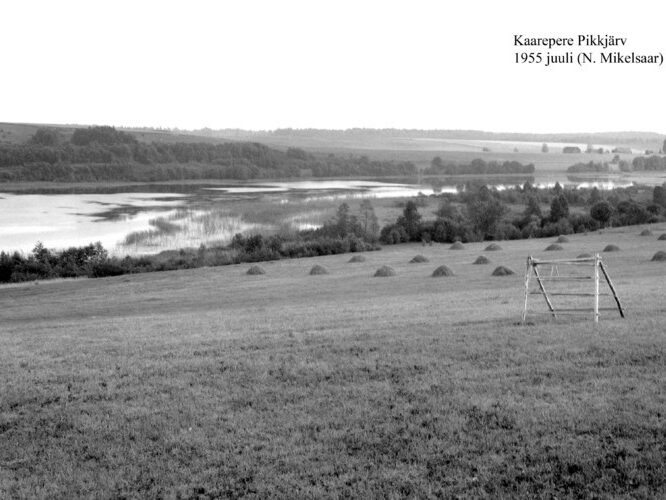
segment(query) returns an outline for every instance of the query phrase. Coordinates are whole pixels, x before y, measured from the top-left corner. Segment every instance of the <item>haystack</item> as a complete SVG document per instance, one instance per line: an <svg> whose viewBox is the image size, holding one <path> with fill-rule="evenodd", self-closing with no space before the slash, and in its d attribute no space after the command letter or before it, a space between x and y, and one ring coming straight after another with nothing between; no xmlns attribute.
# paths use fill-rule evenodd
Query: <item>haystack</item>
<svg viewBox="0 0 666 500"><path fill-rule="evenodd" d="M247 274L250 275L261 275L265 274L265 270L261 267L257 265L253 265L248 269Z"/></svg>
<svg viewBox="0 0 666 500"><path fill-rule="evenodd" d="M459 241L457 241L451 245L449 249L452 250L462 250L465 248L463 244Z"/></svg>
<svg viewBox="0 0 666 500"><path fill-rule="evenodd" d="M477 259L472 263L477 265L482 264L486 264L490 263L490 260L486 257L482 255L478 257L477 258Z"/></svg>
<svg viewBox="0 0 666 500"><path fill-rule="evenodd" d="M425 263L430 261L424 256L419 254L420 255L417 255L410 260L410 263Z"/></svg>
<svg viewBox="0 0 666 500"><path fill-rule="evenodd" d="M309 275L323 275L328 274L328 272L326 268L320 265L316 265L311 268Z"/></svg>
<svg viewBox="0 0 666 500"><path fill-rule="evenodd" d="M666 261L666 252L662 251L658 251L652 258L651 260L654 261Z"/></svg>
<svg viewBox="0 0 666 500"><path fill-rule="evenodd" d="M568 243L569 241L569 239L565 236L561 235L563 236L559 236L556 241L558 243Z"/></svg>
<svg viewBox="0 0 666 500"><path fill-rule="evenodd" d="M616 245L612 244L608 244L603 250L603 252L615 252L620 251L620 248Z"/></svg>
<svg viewBox="0 0 666 500"><path fill-rule="evenodd" d="M557 244L554 243L545 248L545 251L556 251L563 250L563 248L561 245Z"/></svg>
<svg viewBox="0 0 666 500"><path fill-rule="evenodd" d="M495 243L492 243L485 248L485 251L497 251L502 250L502 247L499 245Z"/></svg>
<svg viewBox="0 0 666 500"><path fill-rule="evenodd" d="M503 266L499 266L493 271L492 276L506 276L515 274L515 272L511 269L507 267Z"/></svg>
<svg viewBox="0 0 666 500"><path fill-rule="evenodd" d="M659 240L666 240L666 233L665 233L661 235L660 235L658 239Z"/></svg>
<svg viewBox="0 0 666 500"><path fill-rule="evenodd" d="M356 255L349 259L348 263L352 263L365 262L366 260L365 256L361 255Z"/></svg>
<svg viewBox="0 0 666 500"><path fill-rule="evenodd" d="M445 265L441 265L433 271L432 276L433 277L443 277L454 276L453 272L449 267Z"/></svg>
<svg viewBox="0 0 666 500"><path fill-rule="evenodd" d="M641 231L640 236L651 236L653 235L652 231L648 229L643 229L645 230Z"/></svg>
<svg viewBox="0 0 666 500"><path fill-rule="evenodd" d="M591 254L587 253L582 253L578 255L577 258L591 258L592 256Z"/></svg>
<svg viewBox="0 0 666 500"><path fill-rule="evenodd" d="M395 276L396 273L395 273L394 269L389 266L384 265L378 269L377 270L374 275L376 277L386 277Z"/></svg>

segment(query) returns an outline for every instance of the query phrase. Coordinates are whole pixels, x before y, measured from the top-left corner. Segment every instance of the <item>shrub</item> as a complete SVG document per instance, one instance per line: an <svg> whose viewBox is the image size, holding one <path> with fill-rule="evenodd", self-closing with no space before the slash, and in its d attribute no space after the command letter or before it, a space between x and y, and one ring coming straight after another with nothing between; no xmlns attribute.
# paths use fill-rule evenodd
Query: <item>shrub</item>
<svg viewBox="0 0 666 500"><path fill-rule="evenodd" d="M521 230L512 223L504 221L497 224L494 234L494 239L499 240L514 240L522 238Z"/></svg>
<svg viewBox="0 0 666 500"><path fill-rule="evenodd" d="M94 278L98 278L112 276L116 276L125 274L129 271L122 266L121 262L114 259L113 260L109 260L95 263L91 265L88 274L89 277Z"/></svg>
<svg viewBox="0 0 666 500"><path fill-rule="evenodd" d="M409 236L403 226L396 224L391 224L393 225L384 226L380 233L380 242L387 244L396 244L410 241L409 240Z"/></svg>

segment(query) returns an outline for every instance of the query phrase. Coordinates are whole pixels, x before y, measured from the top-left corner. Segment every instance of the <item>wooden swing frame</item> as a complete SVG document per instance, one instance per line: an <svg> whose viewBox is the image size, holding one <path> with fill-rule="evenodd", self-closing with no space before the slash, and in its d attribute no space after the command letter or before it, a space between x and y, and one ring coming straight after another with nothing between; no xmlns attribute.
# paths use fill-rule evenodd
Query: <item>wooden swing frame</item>
<svg viewBox="0 0 666 500"><path fill-rule="evenodd" d="M524 324L528 314L528 301L529 295L542 295L548 307L550 315L555 319L559 315L586 315L593 312L594 323L598 323L600 310L618 310L621 317L625 317L624 311L614 286L599 254L593 256L571 259L553 259L547 260L528 257L525 278L525 300L522 318ZM594 292L566 291L548 292L543 283L548 281L567 282L579 282L588 280L594 281ZM555 308L551 299L552 296L568 296L593 297L593 308ZM585 266L594 268L592 276L571 274L567 275L559 275L559 265L566 266ZM599 295L613 295L617 307L599 308ZM600 275L602 275L609 288L611 293L600 293L599 289ZM551 276L540 275L539 266L551 266ZM536 279L538 290L530 291L530 282L532 278Z"/></svg>

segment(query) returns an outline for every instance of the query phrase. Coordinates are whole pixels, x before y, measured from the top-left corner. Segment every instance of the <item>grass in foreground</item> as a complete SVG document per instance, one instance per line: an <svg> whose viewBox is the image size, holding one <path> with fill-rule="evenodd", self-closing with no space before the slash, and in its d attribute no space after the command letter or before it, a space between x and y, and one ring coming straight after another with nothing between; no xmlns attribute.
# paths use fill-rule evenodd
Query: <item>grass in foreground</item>
<svg viewBox="0 0 666 500"><path fill-rule="evenodd" d="M471 264L483 243L451 256L445 246L423 249L433 268L445 261L457 275L437 280L428 277L432 269L407 263L418 247L407 246L370 254L367 262L351 265L341 256L268 264L265 276L245 276L245 266L2 288L0 294L5 313L0 330L0 492L2 497L186 497L452 497L660 497L666 494L666 392L663 382L666 363L662 263L642 263L654 243L641 243L636 252L608 257L629 314L627 321L606 316L596 331L590 322L519 324L522 276L490 278L488 268ZM629 249L628 234L583 237L567 245L571 253L603 246L608 237ZM522 242L505 242L506 264L518 269L527 249ZM398 275L385 281L370 277L379 264L392 265ZM312 277L306 273L315 262L327 265L330 275ZM541 250L544 241L529 243Z"/></svg>

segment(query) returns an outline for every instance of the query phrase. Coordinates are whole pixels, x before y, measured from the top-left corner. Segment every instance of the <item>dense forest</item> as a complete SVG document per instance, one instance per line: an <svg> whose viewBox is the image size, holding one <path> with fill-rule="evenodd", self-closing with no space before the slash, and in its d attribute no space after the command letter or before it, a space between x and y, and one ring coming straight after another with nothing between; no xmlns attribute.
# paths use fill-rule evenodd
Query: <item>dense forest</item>
<svg viewBox="0 0 666 500"><path fill-rule="evenodd" d="M654 155L646 157L635 157L631 165L633 171L666 171L666 156L661 156Z"/></svg>
<svg viewBox="0 0 666 500"><path fill-rule="evenodd" d="M0 181L59 181L63 182L126 181L141 181L148 182L189 179L229 179L292 178L304 175L316 177L343 176L382 176L393 175L404 176L416 174L416 168L411 162L373 161L363 156L337 156L330 154L324 157L317 157L301 149L293 148L281 151L253 142L197 143L191 142L161 143L145 143L137 141L131 134L104 126L75 130L70 139L65 141L56 129L39 129L26 144L0 144Z"/></svg>

